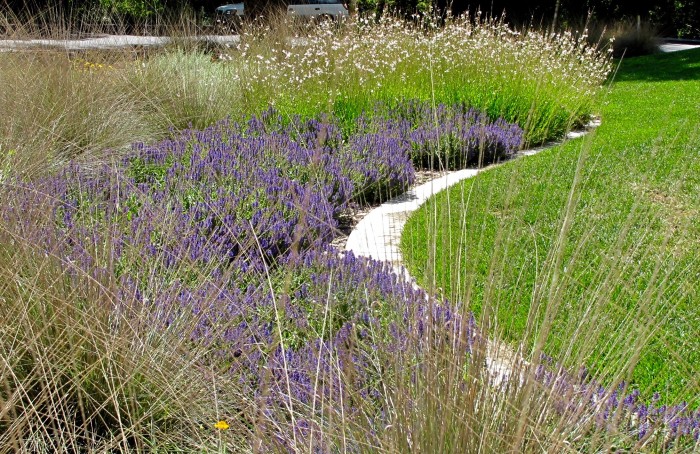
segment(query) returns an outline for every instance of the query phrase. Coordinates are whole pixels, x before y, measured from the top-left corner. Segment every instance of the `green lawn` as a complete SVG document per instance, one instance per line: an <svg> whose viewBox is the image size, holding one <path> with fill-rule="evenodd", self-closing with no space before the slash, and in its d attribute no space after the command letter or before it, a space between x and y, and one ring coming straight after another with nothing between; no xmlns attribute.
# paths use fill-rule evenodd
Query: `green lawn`
<svg viewBox="0 0 700 454"><path fill-rule="evenodd" d="M513 343L523 340L530 350L547 333L544 351L570 366L584 364L604 376L606 381L630 379L647 397L657 390L669 399L687 399L698 402L700 373L700 213L700 50L625 60L600 106L603 124L594 134L548 150L535 156L503 164L434 197L409 219L401 242L406 264L422 285L434 286L454 300L461 300Z"/></svg>

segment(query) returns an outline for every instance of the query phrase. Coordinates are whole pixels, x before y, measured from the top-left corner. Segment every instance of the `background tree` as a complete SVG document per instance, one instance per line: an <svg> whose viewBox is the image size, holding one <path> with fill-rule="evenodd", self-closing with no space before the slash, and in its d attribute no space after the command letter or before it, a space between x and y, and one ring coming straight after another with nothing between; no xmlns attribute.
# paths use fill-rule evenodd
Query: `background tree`
<svg viewBox="0 0 700 454"><path fill-rule="evenodd" d="M564 27L582 25L589 16L602 23L609 23L616 20L649 21L658 28L662 36L689 38L700 38L700 0L624 0L620 1L606 0L550 0L543 2L508 0L350 0L361 14L376 13L377 17L385 10L410 17L417 13L423 14L432 10L441 17L448 10L457 15L467 12L474 14L477 10L487 17L500 17L505 13L506 20L515 25L534 25L551 26L557 11L557 24ZM217 6L241 0L0 0L1 4L18 14L22 12L34 15L49 10L72 16L98 11L117 14L136 20L147 18L163 13L174 14L180 9L188 8L198 13L211 14ZM287 0L244 0L248 16L270 16L274 10L283 10L287 4Z"/></svg>

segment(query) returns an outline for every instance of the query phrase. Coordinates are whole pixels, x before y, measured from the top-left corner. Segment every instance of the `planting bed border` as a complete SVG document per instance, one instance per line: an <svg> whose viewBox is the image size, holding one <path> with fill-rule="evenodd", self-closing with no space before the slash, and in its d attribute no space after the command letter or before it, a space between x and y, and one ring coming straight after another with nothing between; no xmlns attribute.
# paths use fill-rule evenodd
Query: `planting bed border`
<svg viewBox="0 0 700 454"><path fill-rule="evenodd" d="M409 216L432 196L464 180L501 164L496 163L482 168L468 168L460 170L446 172L441 176L411 189L404 193L393 198L368 212L354 227L349 235L344 250L353 252L357 256L366 257L391 262L396 272L412 282L415 282L403 265L400 249L400 240L403 229ZM560 145L566 141L582 137L600 125L600 119L594 119L586 125L585 129L568 133L562 141L552 142L540 147L519 151L513 159L534 155L544 150Z"/></svg>
<svg viewBox="0 0 700 454"><path fill-rule="evenodd" d="M403 265L400 249L401 234L410 215L434 195L464 180L501 164L495 163L482 168L470 168L446 172L441 176L415 187L371 210L356 224L348 237L344 250L353 252L355 256L370 258L391 263L396 274L411 284L414 288L418 288L416 281ZM489 338L486 355L486 367L493 384L499 386L505 383L514 373L515 369L522 370L515 365L526 363L524 359L509 346ZM582 137L600 125L600 120L595 118L581 130L569 132L563 140L546 144L540 147L519 151L512 160L530 156L568 141Z"/></svg>

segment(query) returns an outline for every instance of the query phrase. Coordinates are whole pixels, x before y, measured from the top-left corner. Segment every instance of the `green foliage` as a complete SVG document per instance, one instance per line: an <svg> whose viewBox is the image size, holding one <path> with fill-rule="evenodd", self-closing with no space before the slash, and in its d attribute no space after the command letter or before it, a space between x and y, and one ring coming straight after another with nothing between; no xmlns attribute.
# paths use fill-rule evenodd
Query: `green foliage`
<svg viewBox="0 0 700 454"><path fill-rule="evenodd" d="M407 14L408 15L416 13L425 13L429 12L431 5L431 0L387 0L386 5L389 9L399 13Z"/></svg>
<svg viewBox="0 0 700 454"><path fill-rule="evenodd" d="M99 0L100 6L111 13L116 13L122 15L127 15L137 19L143 19L157 16L155 15L162 14L165 10L165 4L164 0Z"/></svg>
<svg viewBox="0 0 700 454"><path fill-rule="evenodd" d="M357 3L358 12L362 14L363 13L367 13L367 12L371 13L376 12L377 4L377 0L358 0Z"/></svg>
<svg viewBox="0 0 700 454"><path fill-rule="evenodd" d="M649 14L651 20L664 31L666 36L689 39L692 38L696 39L700 38L700 1L696 0L667 0L655 3Z"/></svg>

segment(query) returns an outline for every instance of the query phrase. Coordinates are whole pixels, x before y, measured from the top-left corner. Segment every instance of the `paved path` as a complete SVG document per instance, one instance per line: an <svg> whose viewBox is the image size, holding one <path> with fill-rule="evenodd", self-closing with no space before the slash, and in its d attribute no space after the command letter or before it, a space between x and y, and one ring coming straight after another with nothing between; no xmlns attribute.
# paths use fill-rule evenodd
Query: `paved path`
<svg viewBox="0 0 700 454"><path fill-rule="evenodd" d="M69 50L116 49L135 46L140 46L149 47L166 45L171 41L171 37L124 35L109 35L99 37L80 39L70 39L66 40L56 39L3 40L0 40L0 50L18 50L34 48L59 48ZM221 44L238 42L241 38L237 35L203 35L193 38L200 41L207 41L221 43Z"/></svg>
<svg viewBox="0 0 700 454"><path fill-rule="evenodd" d="M61 48L68 50L115 49L133 46L162 46L170 42L170 37L126 35L107 35L103 36L80 39L34 39L24 40L0 39L0 51L15 50L46 47ZM194 38L198 40L218 42L223 44L238 42L241 38L237 35L202 35ZM660 45L661 52L672 52L686 50L700 47L700 43L694 44L668 42Z"/></svg>
<svg viewBox="0 0 700 454"><path fill-rule="evenodd" d="M480 170L474 169L466 169L452 172L412 189L372 210L357 224L349 236L346 245L346 250L352 250L355 255L369 257L379 260L389 261L396 266L401 265L401 255L399 248L401 233L409 215L424 203L431 196L467 178L475 176Z"/></svg>
<svg viewBox="0 0 700 454"><path fill-rule="evenodd" d="M664 43L659 46L662 52L673 52L687 50L696 48L700 48L700 44L695 44L673 43Z"/></svg>

